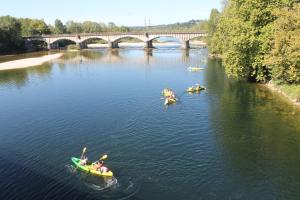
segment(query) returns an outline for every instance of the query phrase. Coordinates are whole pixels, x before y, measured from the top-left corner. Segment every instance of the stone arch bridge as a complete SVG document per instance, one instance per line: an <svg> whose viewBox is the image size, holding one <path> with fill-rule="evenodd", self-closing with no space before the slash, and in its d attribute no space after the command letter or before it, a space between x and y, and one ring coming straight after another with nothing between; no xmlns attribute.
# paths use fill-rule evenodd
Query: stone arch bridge
<svg viewBox="0 0 300 200"><path fill-rule="evenodd" d="M27 37L25 39L28 44L33 41L43 41L47 43L48 49L52 49L54 43L60 40L69 40L74 42L81 48L87 48L87 41L90 39L101 39L107 41L109 48L118 48L118 43L120 39L130 37L128 38L133 38L141 40L144 44L144 48L153 48L152 41L157 38L162 37L171 37L179 40L182 45L182 48L186 49L190 48L189 41L194 38L203 37L207 36L207 34L203 32L196 33L104 33L82 34L73 34L51 35L46 35Z"/></svg>

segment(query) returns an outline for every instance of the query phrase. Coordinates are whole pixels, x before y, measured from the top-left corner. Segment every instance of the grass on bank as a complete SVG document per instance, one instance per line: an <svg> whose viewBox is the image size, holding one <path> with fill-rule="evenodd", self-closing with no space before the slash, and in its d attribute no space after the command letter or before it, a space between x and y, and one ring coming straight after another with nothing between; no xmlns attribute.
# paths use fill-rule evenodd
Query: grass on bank
<svg viewBox="0 0 300 200"><path fill-rule="evenodd" d="M284 93L292 99L298 101L296 102L300 102L300 85L292 84L285 84L273 82L272 85L277 89L278 89Z"/></svg>

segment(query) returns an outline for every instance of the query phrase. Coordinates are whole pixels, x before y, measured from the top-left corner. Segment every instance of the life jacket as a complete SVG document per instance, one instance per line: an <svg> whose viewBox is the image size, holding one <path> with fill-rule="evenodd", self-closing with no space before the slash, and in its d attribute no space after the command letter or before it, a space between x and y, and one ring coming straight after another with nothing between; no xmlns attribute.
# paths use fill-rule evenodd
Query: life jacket
<svg viewBox="0 0 300 200"><path fill-rule="evenodd" d="M87 157L85 157L81 159L80 162L81 165L86 165L88 161Z"/></svg>
<svg viewBox="0 0 300 200"><path fill-rule="evenodd" d="M108 172L108 168L107 167L102 165L100 168L101 173L103 173Z"/></svg>

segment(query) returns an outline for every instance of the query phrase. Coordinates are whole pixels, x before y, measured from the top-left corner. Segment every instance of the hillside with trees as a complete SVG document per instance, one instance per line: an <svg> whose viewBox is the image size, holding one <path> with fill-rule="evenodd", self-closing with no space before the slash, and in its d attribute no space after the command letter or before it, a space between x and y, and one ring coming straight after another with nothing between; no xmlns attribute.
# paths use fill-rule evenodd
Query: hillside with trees
<svg viewBox="0 0 300 200"><path fill-rule="evenodd" d="M206 31L207 29L207 20L191 20L187 22L186 22L170 24L163 25L145 26L139 26L131 27L129 28L133 31L142 32L184 32L189 32Z"/></svg>

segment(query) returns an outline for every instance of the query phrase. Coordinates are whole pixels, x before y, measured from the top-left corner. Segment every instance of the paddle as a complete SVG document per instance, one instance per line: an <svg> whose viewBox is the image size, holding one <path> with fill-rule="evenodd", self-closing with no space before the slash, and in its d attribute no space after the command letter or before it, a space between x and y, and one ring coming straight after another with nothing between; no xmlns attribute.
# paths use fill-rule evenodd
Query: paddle
<svg viewBox="0 0 300 200"><path fill-rule="evenodd" d="M79 163L81 163L81 161L85 152L86 152L87 148L85 147L84 147L81 155ZM77 164L76 169L77 171L78 166Z"/></svg>
<svg viewBox="0 0 300 200"><path fill-rule="evenodd" d="M84 147L80 158L82 161L82 158L84 154L85 153L87 148L85 147Z"/></svg>
<svg viewBox="0 0 300 200"><path fill-rule="evenodd" d="M108 155L104 154L106 155L103 155L102 158L101 156L99 160L104 160L108 158Z"/></svg>
<svg viewBox="0 0 300 200"><path fill-rule="evenodd" d="M108 155L104 154L106 155L101 156L98 161L93 162L92 165L93 165L98 162L102 160L104 160L108 158Z"/></svg>
<svg viewBox="0 0 300 200"><path fill-rule="evenodd" d="M104 160L108 158L108 155L104 154L106 155L101 156L98 161L99 162Z"/></svg>

